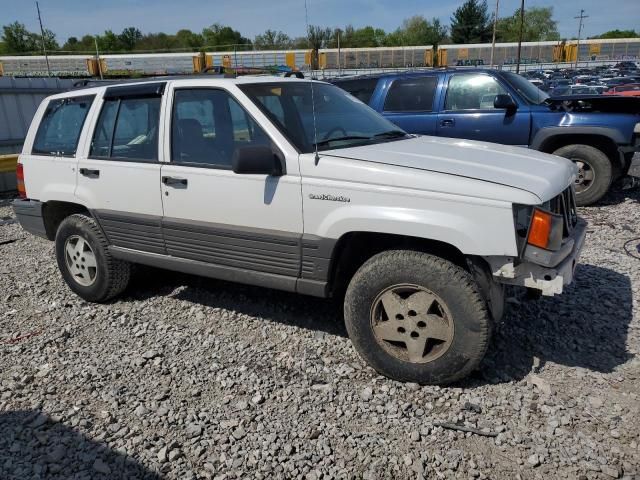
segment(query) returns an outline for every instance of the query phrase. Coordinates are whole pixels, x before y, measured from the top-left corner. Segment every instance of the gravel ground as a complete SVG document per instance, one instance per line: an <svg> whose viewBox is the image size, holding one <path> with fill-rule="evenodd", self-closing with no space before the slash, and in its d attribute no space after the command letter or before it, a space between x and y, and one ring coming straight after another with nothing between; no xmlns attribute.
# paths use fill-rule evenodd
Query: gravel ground
<svg viewBox="0 0 640 480"><path fill-rule="evenodd" d="M379 376L358 358L346 337L337 306L327 301L142 268L124 296L111 304L94 305L83 302L65 287L57 270L52 243L27 235L16 223L0 221L0 478L307 478L410 478L573 479L640 478L640 261L623 253L624 242L640 236L640 190L615 193L599 206L579 210L589 222L589 234L575 282L562 297L533 301L510 295L508 311L481 369L461 384L445 388L401 384ZM487 436L444 429L438 422L453 422L497 435ZM0 205L0 218L13 217L7 201Z"/></svg>

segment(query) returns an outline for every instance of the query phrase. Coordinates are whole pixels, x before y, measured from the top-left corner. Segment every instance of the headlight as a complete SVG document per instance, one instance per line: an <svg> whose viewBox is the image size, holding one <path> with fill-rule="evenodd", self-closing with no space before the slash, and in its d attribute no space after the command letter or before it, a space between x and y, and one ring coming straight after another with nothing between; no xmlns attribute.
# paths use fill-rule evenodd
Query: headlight
<svg viewBox="0 0 640 480"><path fill-rule="evenodd" d="M634 129L634 133L639 134L640 134L640 123L636 123Z"/></svg>
<svg viewBox="0 0 640 480"><path fill-rule="evenodd" d="M548 250L555 251L559 250L562 244L563 228L563 217L534 207L528 232L527 243L534 246Z"/></svg>

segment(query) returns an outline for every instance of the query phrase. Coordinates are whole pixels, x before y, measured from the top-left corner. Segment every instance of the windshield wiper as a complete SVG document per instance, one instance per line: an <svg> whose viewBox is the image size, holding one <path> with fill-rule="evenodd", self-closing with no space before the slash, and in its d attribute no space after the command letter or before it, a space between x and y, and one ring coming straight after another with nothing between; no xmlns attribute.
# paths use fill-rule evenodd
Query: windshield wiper
<svg viewBox="0 0 640 480"><path fill-rule="evenodd" d="M407 136L407 133L401 130L391 130L389 131L383 132L375 135L371 138L396 138L403 137Z"/></svg>
<svg viewBox="0 0 640 480"><path fill-rule="evenodd" d="M330 143L335 142L351 140L369 140L373 137L361 136L345 136L341 137L336 137L322 140L312 145L316 147L328 146Z"/></svg>

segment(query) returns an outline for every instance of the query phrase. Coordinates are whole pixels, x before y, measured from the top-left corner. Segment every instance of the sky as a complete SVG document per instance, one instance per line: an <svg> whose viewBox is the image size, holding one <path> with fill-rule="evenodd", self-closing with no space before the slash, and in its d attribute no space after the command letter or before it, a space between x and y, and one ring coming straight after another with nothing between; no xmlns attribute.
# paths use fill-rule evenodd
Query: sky
<svg viewBox="0 0 640 480"><path fill-rule="evenodd" d="M44 26L55 32L61 45L70 36L80 37L88 33L101 33L109 28L118 34L124 27L135 26L144 33L161 31L172 34L183 27L199 32L205 27L214 23L228 24L250 39L267 29L281 30L293 37L305 35L305 0L102 0L39 0ZM405 18L415 15L423 15L428 18L438 18L447 26L453 12L465 0L307 0L309 24L336 27L351 24L357 27L372 25L388 31L395 30ZM614 29L640 29L640 0L614 0L610 3L599 0L525 0L525 7L542 7L553 6L560 33L564 39L577 36L578 20L574 19L583 8L589 17L585 19L583 38ZM0 26L17 20L33 31L39 30L34 0L0 0ZM500 0L499 16L509 15L519 8L520 0ZM495 8L495 0L487 0L491 11Z"/></svg>

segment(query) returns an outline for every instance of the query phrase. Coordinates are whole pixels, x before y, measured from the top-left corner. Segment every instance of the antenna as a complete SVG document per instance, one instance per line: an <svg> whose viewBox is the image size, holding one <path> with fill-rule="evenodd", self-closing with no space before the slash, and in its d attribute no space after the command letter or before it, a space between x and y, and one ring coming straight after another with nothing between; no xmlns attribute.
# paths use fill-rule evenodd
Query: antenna
<svg viewBox="0 0 640 480"><path fill-rule="evenodd" d="M583 25L583 19L588 18L588 16L584 15L585 11L584 9L581 9L580 15L573 18L575 19L579 19L579 27L577 40L576 47L576 61L575 66L576 70L578 68L579 56L579 50L581 33Z"/></svg>
<svg viewBox="0 0 640 480"><path fill-rule="evenodd" d="M47 68L48 76L51 76L50 66L46 49L46 45L43 26L38 2L36 0L36 5L38 16L40 26L41 34L42 47L46 62Z"/></svg>
<svg viewBox="0 0 640 480"><path fill-rule="evenodd" d="M312 111L313 127L314 143L315 155L314 157L315 165L317 165L319 161L318 145L317 136L317 130L315 108L314 90L313 83L313 75L310 75L309 79L310 83L311 95ZM308 20L308 15L307 0L304 0L305 10L305 22L307 31L308 43L312 50L310 70L310 73L313 72L313 66L315 54L315 50L311 44L311 31Z"/></svg>

